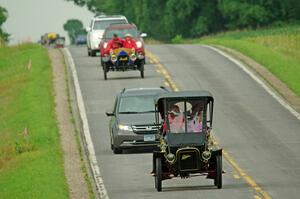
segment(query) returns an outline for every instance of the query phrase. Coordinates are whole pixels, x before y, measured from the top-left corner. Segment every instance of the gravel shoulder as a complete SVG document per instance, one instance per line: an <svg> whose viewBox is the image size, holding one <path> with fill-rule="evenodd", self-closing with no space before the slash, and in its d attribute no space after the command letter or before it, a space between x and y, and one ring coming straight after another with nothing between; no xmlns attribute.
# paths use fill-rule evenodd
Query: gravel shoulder
<svg viewBox="0 0 300 199"><path fill-rule="evenodd" d="M252 69L267 82L274 89L298 112L300 112L300 98L279 79L270 72L264 67L252 59L235 50L222 46L217 45L213 47L215 47L221 50L235 58L243 63L247 66Z"/></svg>
<svg viewBox="0 0 300 199"><path fill-rule="evenodd" d="M60 140L64 155L64 164L65 174L67 181L69 189L69 194L71 199L82 199L89 198L88 186L84 178L83 170L81 168L83 164L80 156L79 147L76 141L76 137L74 124L72 122L72 116L70 110L70 106L68 100L68 94L66 82L66 69L64 63L64 59L62 53L57 49L49 49L48 52L52 63L53 73L53 77L55 94L56 112L57 118L60 134Z"/></svg>

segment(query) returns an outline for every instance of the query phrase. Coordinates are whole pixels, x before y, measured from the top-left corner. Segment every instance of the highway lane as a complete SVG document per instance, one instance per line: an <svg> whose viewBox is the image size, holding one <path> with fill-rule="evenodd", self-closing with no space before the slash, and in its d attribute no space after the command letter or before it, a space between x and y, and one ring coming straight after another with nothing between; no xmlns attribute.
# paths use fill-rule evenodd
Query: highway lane
<svg viewBox="0 0 300 199"><path fill-rule="evenodd" d="M225 58L210 49L201 46L175 45L152 45L147 47L172 74L174 82L182 89L206 89L211 91L216 99L214 128L215 136L221 145L232 156L242 169L257 182L259 186L273 198L298 198L300 181L300 159L298 153L300 146L300 126L299 121L293 116L268 94L255 82L239 68ZM177 179L163 182L163 193L157 193L154 188L154 180L149 174L151 167L151 153L136 153L129 152L119 155L113 155L109 146L108 119L104 114L106 110L112 107L116 93L125 87L159 86L164 84L164 79L156 70L155 64L146 64L145 79L141 79L138 72L108 73L109 80L104 81L102 71L99 64L99 57L91 58L86 56L86 49L81 47L71 47L70 50L74 59L85 104L91 133L104 182L110 198L197 198L262 198L238 173L228 162L224 160L224 185L222 190L218 190L211 186L213 181L202 178L194 178L186 180Z"/></svg>

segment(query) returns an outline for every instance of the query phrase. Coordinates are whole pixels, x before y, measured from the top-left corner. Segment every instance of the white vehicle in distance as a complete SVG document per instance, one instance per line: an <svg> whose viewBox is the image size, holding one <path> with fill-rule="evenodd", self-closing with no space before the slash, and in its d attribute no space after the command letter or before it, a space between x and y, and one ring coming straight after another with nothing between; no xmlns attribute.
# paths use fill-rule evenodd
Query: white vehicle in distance
<svg viewBox="0 0 300 199"><path fill-rule="evenodd" d="M121 15L96 15L92 20L90 26L86 28L87 34L87 43L88 55L91 56L95 56L98 51L100 54L100 50L99 45L101 41L105 28L112 24L124 24L128 23L128 21L126 17Z"/></svg>

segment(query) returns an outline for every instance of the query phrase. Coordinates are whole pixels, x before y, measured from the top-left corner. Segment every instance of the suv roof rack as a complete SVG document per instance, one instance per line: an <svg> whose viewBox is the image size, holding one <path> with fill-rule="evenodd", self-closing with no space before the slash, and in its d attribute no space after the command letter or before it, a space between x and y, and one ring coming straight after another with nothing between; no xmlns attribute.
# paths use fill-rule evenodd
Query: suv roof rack
<svg viewBox="0 0 300 199"><path fill-rule="evenodd" d="M122 25L126 24L126 25L130 24L131 25L130 23L121 23L115 22L117 23L110 23L109 27L110 26L115 25Z"/></svg>
<svg viewBox="0 0 300 199"><path fill-rule="evenodd" d="M94 17L98 18L102 18L113 17L126 17L122 15L107 15L103 13L98 13L100 14L96 14Z"/></svg>
<svg viewBox="0 0 300 199"><path fill-rule="evenodd" d="M126 22L128 23L124 23L120 22L122 23L118 22L114 22L116 23L111 23L110 26L113 25L130 25L136 27L136 25L132 23Z"/></svg>

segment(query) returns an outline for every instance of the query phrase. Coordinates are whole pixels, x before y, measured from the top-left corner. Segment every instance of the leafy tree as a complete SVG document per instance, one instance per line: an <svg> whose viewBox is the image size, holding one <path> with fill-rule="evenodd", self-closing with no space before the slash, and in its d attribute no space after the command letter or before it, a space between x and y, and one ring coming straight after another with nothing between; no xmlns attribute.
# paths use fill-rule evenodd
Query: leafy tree
<svg viewBox="0 0 300 199"><path fill-rule="evenodd" d="M198 37L202 35L230 29L251 28L256 28L278 22L287 22L300 20L300 7L299 0L162 0L75 0L67 0L72 1L79 5L86 4L91 11L97 13L103 12L109 14L120 14L124 15L132 22L136 23L140 30L148 33L149 36L157 39L169 41L179 35L183 37Z"/></svg>
<svg viewBox="0 0 300 199"><path fill-rule="evenodd" d="M86 34L86 30L85 32L82 22L76 19L69 19L63 26L64 30L67 31L72 45L73 43L74 45L77 36L80 35Z"/></svg>
<svg viewBox="0 0 300 199"><path fill-rule="evenodd" d="M250 2L245 1L221 0L219 4L219 8L226 22L226 27L232 29L250 27L257 27L261 25L265 24L268 22L270 15L266 9L261 5L258 2L260 1L248 1Z"/></svg>
<svg viewBox="0 0 300 199"><path fill-rule="evenodd" d="M4 8L0 6L0 45L3 42L8 42L9 36L9 34L3 31L1 27L2 27L2 25L6 20L8 16L7 10Z"/></svg>

